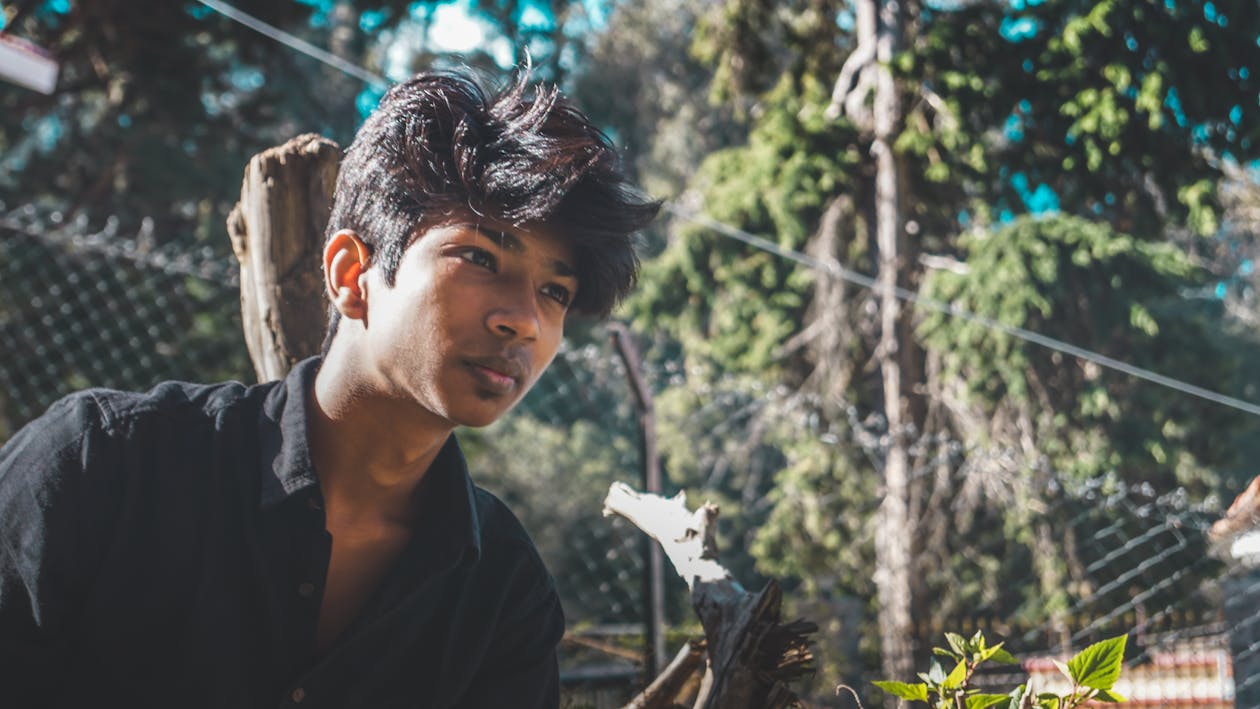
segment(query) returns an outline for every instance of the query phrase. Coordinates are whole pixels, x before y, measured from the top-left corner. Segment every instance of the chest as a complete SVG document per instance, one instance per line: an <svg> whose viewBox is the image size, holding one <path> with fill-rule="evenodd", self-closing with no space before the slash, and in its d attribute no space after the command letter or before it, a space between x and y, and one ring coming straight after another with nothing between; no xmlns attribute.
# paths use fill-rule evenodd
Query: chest
<svg viewBox="0 0 1260 709"><path fill-rule="evenodd" d="M410 532L404 529L352 527L329 525L329 532L332 538L331 552L320 606L316 637L316 653L322 653L332 646L359 614L375 591L379 588L405 549L410 539Z"/></svg>

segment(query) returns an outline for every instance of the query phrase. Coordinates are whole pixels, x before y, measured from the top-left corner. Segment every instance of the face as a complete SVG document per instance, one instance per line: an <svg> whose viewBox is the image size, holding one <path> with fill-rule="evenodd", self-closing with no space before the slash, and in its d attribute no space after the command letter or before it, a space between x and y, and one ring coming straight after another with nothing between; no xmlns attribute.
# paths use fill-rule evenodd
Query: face
<svg viewBox="0 0 1260 709"><path fill-rule="evenodd" d="M405 251L393 287L387 285L379 268L367 268L367 311L364 320L365 356L371 359L388 396L417 403L426 411L454 425L483 426L495 421L527 392L554 357L561 341L566 313L578 287L571 250L565 242L545 228L527 230L482 222L439 226L421 233Z"/></svg>

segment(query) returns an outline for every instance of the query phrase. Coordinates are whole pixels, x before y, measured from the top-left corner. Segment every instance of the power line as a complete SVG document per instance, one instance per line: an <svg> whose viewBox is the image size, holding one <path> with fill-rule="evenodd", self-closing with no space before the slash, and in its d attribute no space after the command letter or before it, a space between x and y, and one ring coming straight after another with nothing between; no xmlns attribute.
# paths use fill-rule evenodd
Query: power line
<svg viewBox="0 0 1260 709"><path fill-rule="evenodd" d="M384 77L369 71L353 63L317 47L295 36L258 19L220 0L196 0L203 5L224 16L308 56L382 90L390 84Z"/></svg>
<svg viewBox="0 0 1260 709"><path fill-rule="evenodd" d="M900 300L1005 333L1010 336L1193 396L1260 417L1260 405L1218 393L1033 331L1010 325L947 303L922 296L905 288L894 286L890 292ZM696 213L682 210L668 203L665 209L682 219L702 225L727 237L881 294L890 290L871 277L847 268L834 259L821 260L779 245L766 239Z"/></svg>
<svg viewBox="0 0 1260 709"><path fill-rule="evenodd" d="M1260 417L1260 405L1225 395L1026 329L1009 325L938 300L927 298L905 288L892 286L892 294L903 301L1002 332L1010 336L1202 399ZM723 235L740 241L762 250L879 293L884 293L888 290L871 277L847 268L834 259L820 260L694 212L686 211L667 203L665 209L678 217L707 227ZM385 79L257 19L219 0L197 0L202 4L275 40L375 86L386 86Z"/></svg>

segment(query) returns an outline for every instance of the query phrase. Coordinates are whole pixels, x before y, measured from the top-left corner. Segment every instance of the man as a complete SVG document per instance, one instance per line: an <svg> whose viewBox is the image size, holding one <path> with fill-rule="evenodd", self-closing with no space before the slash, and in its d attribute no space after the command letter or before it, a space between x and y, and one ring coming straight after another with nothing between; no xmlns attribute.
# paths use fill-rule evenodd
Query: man
<svg viewBox="0 0 1260 709"><path fill-rule="evenodd" d="M452 429L490 424L520 399L555 356L569 312L604 314L629 290L637 270L631 235L650 221L659 205L635 197L606 138L553 91L527 91L524 78L493 97L463 74L426 74L391 89L346 153L338 179L323 261L331 319L322 357L300 362L284 381L256 385L163 383L144 395L94 389L64 398L0 449L0 707L31 707L550 707L559 704L555 649L564 629L556 590L527 535L503 504L471 483Z"/></svg>

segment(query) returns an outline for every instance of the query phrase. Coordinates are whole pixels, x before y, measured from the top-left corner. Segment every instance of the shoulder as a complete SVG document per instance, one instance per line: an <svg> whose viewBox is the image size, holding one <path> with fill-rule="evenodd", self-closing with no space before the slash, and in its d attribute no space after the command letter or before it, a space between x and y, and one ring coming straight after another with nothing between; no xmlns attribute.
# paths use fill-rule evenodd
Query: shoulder
<svg viewBox="0 0 1260 709"><path fill-rule="evenodd" d="M202 384L178 381L167 381L159 384L145 392L134 392L105 389L91 389L73 394L59 402L89 402L97 411L102 426L108 431L115 433L126 430L135 422L149 419L212 420L231 408L261 400L274 383L250 387L235 381L212 384Z"/></svg>
<svg viewBox="0 0 1260 709"><path fill-rule="evenodd" d="M214 423L224 411L255 397L254 389L237 382L209 385L165 381L147 392L130 392L98 388L75 392L53 403L44 414L27 424L0 448L0 483L13 484L22 479L47 485L90 469L109 470L132 448L138 445L159 442L170 448L178 444L169 437L181 431L198 433L214 427Z"/></svg>
<svg viewBox="0 0 1260 709"><path fill-rule="evenodd" d="M474 503L480 527L482 556L486 562L503 563L511 561L529 566L534 571L546 574L546 568L534 542L519 520L506 504L492 493L480 487L474 487Z"/></svg>
<svg viewBox="0 0 1260 709"><path fill-rule="evenodd" d="M527 627L549 642L557 642L564 629L564 618L555 582L548 570L536 546L523 526L507 505L490 492L478 487L475 491L475 502L481 530L481 555L477 565L482 589L492 589L501 613L500 620L509 627Z"/></svg>

